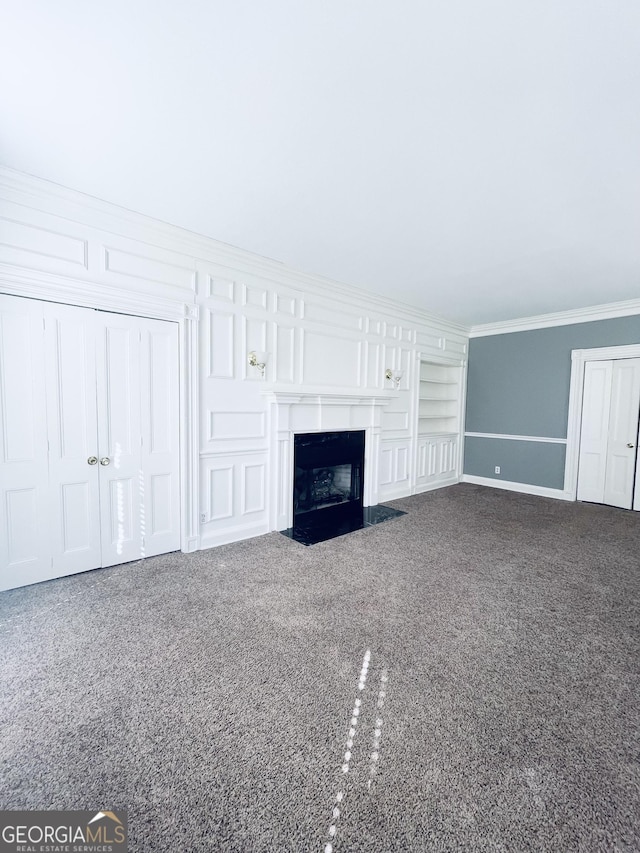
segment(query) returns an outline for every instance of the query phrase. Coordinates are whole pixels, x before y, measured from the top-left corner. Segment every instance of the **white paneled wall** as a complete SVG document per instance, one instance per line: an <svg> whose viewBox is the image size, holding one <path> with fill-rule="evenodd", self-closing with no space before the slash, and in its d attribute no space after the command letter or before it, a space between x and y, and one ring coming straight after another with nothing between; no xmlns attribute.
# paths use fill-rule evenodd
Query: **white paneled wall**
<svg viewBox="0 0 640 853"><path fill-rule="evenodd" d="M311 275L295 272L280 264L6 169L0 169L0 292L178 321L180 328L181 368L182 549L206 547L263 533L281 525L286 513L288 484L277 483L290 442L283 432L282 394L301 392L300 399L286 398L287 424L303 424L305 429L355 428L354 406L363 406L361 419L377 458L369 460L366 476L376 477L369 493L376 501L406 496L424 488L425 482L454 483L459 475L457 437L419 443L417 432L417 366L420 358L460 365L466 363L467 337L465 330L385 299ZM268 353L265 376L247 362L251 349ZM383 377L387 368L403 370L398 389Z"/></svg>

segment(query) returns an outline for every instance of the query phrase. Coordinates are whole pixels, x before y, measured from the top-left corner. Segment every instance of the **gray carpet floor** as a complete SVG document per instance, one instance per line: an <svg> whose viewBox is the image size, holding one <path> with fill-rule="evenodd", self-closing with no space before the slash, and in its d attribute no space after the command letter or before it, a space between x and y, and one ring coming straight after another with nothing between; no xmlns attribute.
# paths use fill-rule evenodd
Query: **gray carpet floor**
<svg viewBox="0 0 640 853"><path fill-rule="evenodd" d="M365 851L640 851L640 556L640 514L598 506L566 503L463 484L392 503L408 515L307 548L277 533L191 555L172 554L0 594L0 807L16 809L128 809L131 851Z"/></svg>

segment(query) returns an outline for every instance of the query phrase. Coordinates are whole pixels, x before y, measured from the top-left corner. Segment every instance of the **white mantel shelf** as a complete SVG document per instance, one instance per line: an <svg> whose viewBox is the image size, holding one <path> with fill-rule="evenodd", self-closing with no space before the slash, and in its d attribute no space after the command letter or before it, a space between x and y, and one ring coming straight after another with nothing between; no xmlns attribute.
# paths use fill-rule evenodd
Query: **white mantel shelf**
<svg viewBox="0 0 640 853"><path fill-rule="evenodd" d="M385 406L398 396L398 392L389 390L355 392L333 387L310 387L303 389L293 389L287 386L265 385L259 392L271 401L284 405L307 404L336 405L363 405Z"/></svg>

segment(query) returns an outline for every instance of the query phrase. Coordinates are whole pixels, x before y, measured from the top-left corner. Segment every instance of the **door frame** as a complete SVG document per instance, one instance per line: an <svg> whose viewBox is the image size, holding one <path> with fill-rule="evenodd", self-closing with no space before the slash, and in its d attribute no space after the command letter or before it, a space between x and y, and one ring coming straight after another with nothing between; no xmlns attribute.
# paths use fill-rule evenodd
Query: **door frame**
<svg viewBox="0 0 640 853"><path fill-rule="evenodd" d="M587 362L609 360L616 360L632 358L640 358L640 344L588 349L572 350L571 356L572 360L570 385L565 469L564 492L570 500L577 500L578 467L583 399L585 366ZM632 509L639 510L639 506L634 502Z"/></svg>
<svg viewBox="0 0 640 853"><path fill-rule="evenodd" d="M109 285L33 271L7 272L3 270L0 274L0 290L3 294L71 305L151 319L167 320L179 324L179 394L180 402L179 425L180 468L180 540L182 553L199 550L200 540L198 509L199 503L199 435L198 392L198 305L194 303L186 303L182 299L130 291Z"/></svg>

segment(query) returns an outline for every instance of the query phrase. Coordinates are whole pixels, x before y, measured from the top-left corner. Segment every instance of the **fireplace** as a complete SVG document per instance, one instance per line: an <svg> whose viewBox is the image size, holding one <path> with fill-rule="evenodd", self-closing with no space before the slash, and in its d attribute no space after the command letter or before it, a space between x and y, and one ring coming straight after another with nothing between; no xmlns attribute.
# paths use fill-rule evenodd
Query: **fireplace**
<svg viewBox="0 0 640 853"><path fill-rule="evenodd" d="M273 387L264 391L271 404L271 430L275 475L272 479L272 528L304 545L310 545L402 515L400 511L378 504L379 459L382 409L392 400L388 392L359 391L354 393L337 389L296 389Z"/></svg>
<svg viewBox="0 0 640 853"><path fill-rule="evenodd" d="M293 523L295 538L317 542L363 526L364 463L365 453L365 430L295 434L294 439Z"/></svg>

